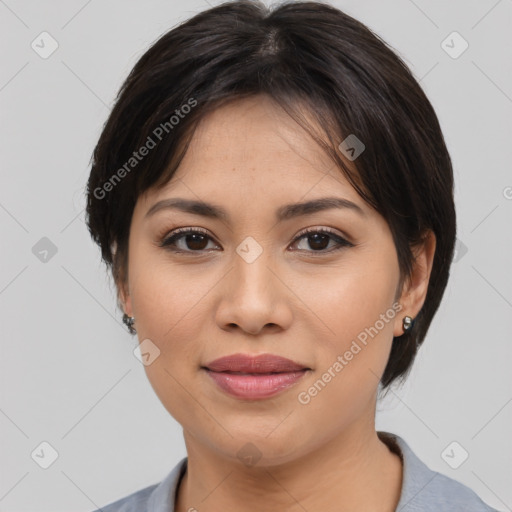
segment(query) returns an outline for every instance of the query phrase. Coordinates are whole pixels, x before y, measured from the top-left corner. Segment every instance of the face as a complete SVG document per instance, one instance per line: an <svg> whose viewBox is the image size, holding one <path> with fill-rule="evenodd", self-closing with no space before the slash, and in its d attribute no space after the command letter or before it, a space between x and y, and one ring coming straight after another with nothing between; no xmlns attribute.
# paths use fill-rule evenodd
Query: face
<svg viewBox="0 0 512 512"><path fill-rule="evenodd" d="M235 460L240 449L250 443L267 465L290 461L336 439L372 429L376 391L390 353L393 336L401 336L403 313L396 294L400 276L396 251L388 225L378 213L369 207L311 138L288 115L263 96L225 106L203 119L175 176L161 191L151 190L139 198L133 214L129 243L128 280L120 295L127 313L135 317L137 334L151 356L145 370L151 384L165 408L181 424L188 439L218 455ZM252 356L270 354L285 357L307 368L292 385L264 398L234 396L220 388L204 367L217 358L240 353ZM159 201L178 198L208 203L225 210L225 216L218 218L180 210L174 207L152 209ZM349 201L356 206L310 210L290 209L283 215L285 205L319 200L326 197Z"/></svg>

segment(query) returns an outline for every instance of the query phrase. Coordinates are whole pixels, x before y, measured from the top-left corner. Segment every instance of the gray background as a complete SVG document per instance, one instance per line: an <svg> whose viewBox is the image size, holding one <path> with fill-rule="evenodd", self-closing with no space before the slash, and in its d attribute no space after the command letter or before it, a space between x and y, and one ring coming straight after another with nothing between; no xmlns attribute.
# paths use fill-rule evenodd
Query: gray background
<svg viewBox="0 0 512 512"><path fill-rule="evenodd" d="M114 291L84 224L84 191L92 149L123 79L151 42L179 22L219 1L41 1L0 0L1 67L0 72L1 152L0 222L2 230L2 263L0 269L1 352L0 415L1 443L0 511L89 511L162 479L185 453L181 428L159 403L134 352L137 341L126 332L116 307ZM429 467L471 486L487 503L502 511L512 510L512 384L510 374L512 327L511 220L512 216L511 129L512 109L511 0L450 1L402 0L361 2L342 0L331 2L368 25L396 49L417 76L438 113L455 168L459 249L445 297L405 387L393 391L378 407L377 428L400 434ZM441 454L454 440L469 453L469 458L455 470L446 463ZM470 44L459 58L450 57L440 44L455 30ZM58 49L44 60L30 45L45 30L58 42ZM51 451L40 443L48 442L59 456L46 470L39 466ZM460 41L448 39L452 53L461 48Z"/></svg>

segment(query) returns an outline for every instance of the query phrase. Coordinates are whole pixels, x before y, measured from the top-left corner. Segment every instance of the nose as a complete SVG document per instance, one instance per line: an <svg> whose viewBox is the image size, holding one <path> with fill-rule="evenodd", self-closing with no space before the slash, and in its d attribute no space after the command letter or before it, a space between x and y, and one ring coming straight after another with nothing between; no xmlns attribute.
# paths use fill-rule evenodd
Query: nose
<svg viewBox="0 0 512 512"><path fill-rule="evenodd" d="M244 332L255 336L262 333L278 332L288 329L292 321L291 298L292 293L289 288L280 277L276 268L264 252L255 261L249 262L245 260L236 253L233 262L233 266L219 285L218 290L220 297L216 313L216 322L221 329L230 331L240 329Z"/></svg>

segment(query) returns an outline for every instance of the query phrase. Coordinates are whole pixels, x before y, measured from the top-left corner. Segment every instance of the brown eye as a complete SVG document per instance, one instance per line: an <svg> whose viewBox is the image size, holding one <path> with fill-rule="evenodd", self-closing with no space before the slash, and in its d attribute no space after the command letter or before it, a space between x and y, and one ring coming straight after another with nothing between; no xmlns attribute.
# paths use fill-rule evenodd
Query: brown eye
<svg viewBox="0 0 512 512"><path fill-rule="evenodd" d="M301 250L320 253L329 253L345 247L350 247L354 245L332 231L325 228L320 229L316 228L307 231L298 236L294 241L294 245L298 241L305 239L309 248L298 249ZM326 250L330 242L334 242L334 248L330 250Z"/></svg>
<svg viewBox="0 0 512 512"><path fill-rule="evenodd" d="M326 228L316 228L304 232L294 239L293 245L297 245L297 243L306 240L307 247L297 249L301 252L318 253L315 255L320 255L327 254L346 247L351 247L354 245L334 232ZM208 250L208 243L213 240L204 229L181 228L174 231L161 242L160 246L177 253L200 253ZM330 243L335 247L329 248Z"/></svg>
<svg viewBox="0 0 512 512"><path fill-rule="evenodd" d="M206 250L207 245L211 238L204 230L185 228L183 228L176 231L161 242L160 246L178 252L198 252Z"/></svg>

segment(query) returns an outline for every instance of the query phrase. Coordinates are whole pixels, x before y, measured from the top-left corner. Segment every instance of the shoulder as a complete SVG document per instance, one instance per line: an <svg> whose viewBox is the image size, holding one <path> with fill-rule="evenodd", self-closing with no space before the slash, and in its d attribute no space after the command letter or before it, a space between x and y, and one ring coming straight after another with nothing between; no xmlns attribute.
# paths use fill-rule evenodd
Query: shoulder
<svg viewBox="0 0 512 512"><path fill-rule="evenodd" d="M479 496L472 490L463 484L449 477L438 472L433 472L432 478L428 484L422 491L422 495L420 501L433 507L435 506L436 510L449 510L455 512L499 512L481 500ZM404 512L408 509L404 508Z"/></svg>
<svg viewBox="0 0 512 512"><path fill-rule="evenodd" d="M94 511L95 512L148 512L148 501L153 491L157 488L159 484L154 484L113 502Z"/></svg>
<svg viewBox="0 0 512 512"><path fill-rule="evenodd" d="M151 485L118 500L97 509L93 512L154 512L164 510L170 512L174 512L174 507L176 491L183 476L187 468L188 458L184 456L160 483Z"/></svg>
<svg viewBox="0 0 512 512"><path fill-rule="evenodd" d="M470 488L458 481L431 469L419 459L404 439L397 435L386 432L378 432L379 438L388 445L390 449L401 457L403 464L403 476L401 496L395 512L450 511L448 512L499 512L488 505Z"/></svg>

